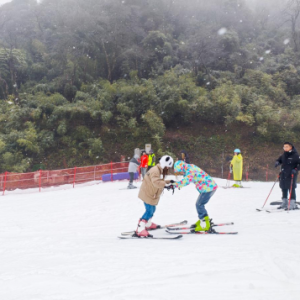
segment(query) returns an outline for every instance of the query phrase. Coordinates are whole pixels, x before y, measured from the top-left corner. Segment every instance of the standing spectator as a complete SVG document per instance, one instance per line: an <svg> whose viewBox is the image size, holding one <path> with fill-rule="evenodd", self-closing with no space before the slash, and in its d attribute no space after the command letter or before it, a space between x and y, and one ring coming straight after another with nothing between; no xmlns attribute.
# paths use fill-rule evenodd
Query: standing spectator
<svg viewBox="0 0 300 300"><path fill-rule="evenodd" d="M179 159L185 162L185 163L190 164L190 161L189 156L185 150L182 150L181 153L181 159Z"/></svg>
<svg viewBox="0 0 300 300"><path fill-rule="evenodd" d="M130 183L129 181L128 189L133 189L137 188L137 187L133 185L134 174L136 173L139 166L140 165L139 160L139 155L136 154L130 161L129 163L128 170L130 178Z"/></svg>
<svg viewBox="0 0 300 300"><path fill-rule="evenodd" d="M240 149L235 149L234 152L234 156L230 164L233 172L233 179L237 182L232 186L235 187L242 187L241 183L242 179L243 167L243 157L242 157Z"/></svg>
<svg viewBox="0 0 300 300"><path fill-rule="evenodd" d="M153 167L154 167L156 163L155 164L156 160L156 157L152 149L151 148L148 158L148 171Z"/></svg>
<svg viewBox="0 0 300 300"><path fill-rule="evenodd" d="M141 169L141 173L143 178L143 180L147 171L148 165L148 156L145 151L142 151L141 162L141 166L140 164Z"/></svg>
<svg viewBox="0 0 300 300"><path fill-rule="evenodd" d="M282 191L282 204L277 208L282 209L288 209L289 201L290 198L290 205L289 209L291 210L298 209L296 202L296 192L295 190L297 186L297 177L300 161L299 155L296 150L294 146L289 142L285 142L283 147L284 153L276 160L275 167L281 165L280 180L280 187ZM288 192L290 193L290 197L288 199Z"/></svg>

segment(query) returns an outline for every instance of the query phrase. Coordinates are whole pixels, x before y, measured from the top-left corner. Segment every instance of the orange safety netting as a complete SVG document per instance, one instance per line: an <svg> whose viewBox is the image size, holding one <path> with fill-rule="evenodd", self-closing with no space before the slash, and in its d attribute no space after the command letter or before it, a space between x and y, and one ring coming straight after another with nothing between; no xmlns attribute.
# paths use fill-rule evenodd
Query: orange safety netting
<svg viewBox="0 0 300 300"><path fill-rule="evenodd" d="M101 165L92 166L84 167L77 167L69 169L53 170L40 170L35 172L25 173L14 173L6 172L0 175L0 190L4 191L7 190L23 189L34 188L39 188L53 186L57 186L67 184L72 184L83 183L93 181L98 181L102 180L102 175L107 174L111 174L111 175L128 171L128 162L118 162ZM113 181L113 175L112 178Z"/></svg>

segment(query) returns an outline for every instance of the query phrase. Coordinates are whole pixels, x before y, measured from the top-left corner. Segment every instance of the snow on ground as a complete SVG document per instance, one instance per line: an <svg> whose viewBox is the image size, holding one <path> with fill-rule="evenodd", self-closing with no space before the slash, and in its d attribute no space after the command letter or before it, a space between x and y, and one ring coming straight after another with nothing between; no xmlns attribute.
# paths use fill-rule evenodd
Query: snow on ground
<svg viewBox="0 0 300 300"><path fill-rule="evenodd" d="M120 232L135 229L138 219L144 212L143 203L137 198L138 190L119 190L127 185L126 181L88 186L78 186L74 189L47 189L40 193L30 193L8 192L0 201L0 300L101 300L105 299L122 300L167 300L188 299L233 300L272 300L283 299L300 300L300 236L299 231L300 211L269 214L265 212L256 212L255 208L263 205L273 183L244 183L251 188L239 189L219 189L207 206L209 214L216 222L235 221L235 226L220 227L219 230L235 230L240 233L235 236L224 236L208 235L202 236L186 235L180 240L121 240L116 237ZM198 193L192 185L174 193L165 192L157 208L154 221L159 224L181 221L187 219L190 223L197 220L195 204ZM271 202L280 199L280 191L277 185L270 198ZM160 236L168 235L162 230L153 233ZM225 180L216 180L220 186L225 186Z"/></svg>

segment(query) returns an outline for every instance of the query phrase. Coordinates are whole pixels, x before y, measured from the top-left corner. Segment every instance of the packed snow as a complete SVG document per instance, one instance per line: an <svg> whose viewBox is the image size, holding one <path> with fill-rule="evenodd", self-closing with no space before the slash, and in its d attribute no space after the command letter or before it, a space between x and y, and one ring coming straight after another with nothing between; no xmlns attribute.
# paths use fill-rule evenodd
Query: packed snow
<svg viewBox="0 0 300 300"><path fill-rule="evenodd" d="M300 246L299 231L300 211L274 213L258 212L254 209L262 206L271 188L273 183L248 182L244 183L245 189L223 189L227 181L220 179L216 179L220 187L206 207L215 223L234 221L235 225L215 228L220 231L238 231L239 235L185 235L181 240L152 240L146 239L124 240L116 238L121 232L135 229L138 219L144 212L143 202L137 198L138 190L126 190L127 182L118 182L85 186L49 188L37 194L34 190L7 192L0 202L0 300L100 300L107 299L120 300L126 299L159 300L196 299L265 300L300 299ZM165 191L159 204L153 221L161 225L186 220L193 224L197 219L195 204L198 194L193 185L176 191L173 196L171 192ZM277 184L269 200L275 201L280 199L280 190ZM152 233L157 236L169 236L163 229Z"/></svg>

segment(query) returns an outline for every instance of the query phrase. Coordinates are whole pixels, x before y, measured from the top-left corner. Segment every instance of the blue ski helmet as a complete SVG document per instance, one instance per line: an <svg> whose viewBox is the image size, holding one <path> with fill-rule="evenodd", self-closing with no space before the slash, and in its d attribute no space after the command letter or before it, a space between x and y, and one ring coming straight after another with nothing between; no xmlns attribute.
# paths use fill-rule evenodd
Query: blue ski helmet
<svg viewBox="0 0 300 300"><path fill-rule="evenodd" d="M236 149L235 148L234 153L241 153L240 149Z"/></svg>

